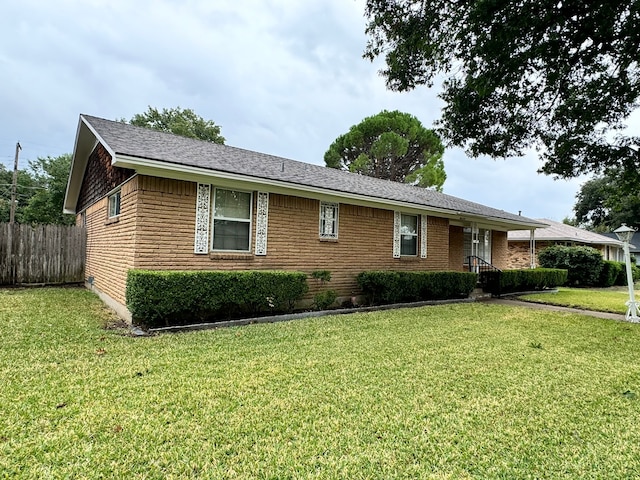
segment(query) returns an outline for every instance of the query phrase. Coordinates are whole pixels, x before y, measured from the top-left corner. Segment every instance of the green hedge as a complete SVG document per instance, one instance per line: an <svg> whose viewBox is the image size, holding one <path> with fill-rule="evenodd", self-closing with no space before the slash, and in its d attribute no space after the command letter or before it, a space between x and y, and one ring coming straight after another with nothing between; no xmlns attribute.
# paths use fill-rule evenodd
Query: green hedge
<svg viewBox="0 0 640 480"><path fill-rule="evenodd" d="M235 271L231 272L211 271L158 271L132 270L128 272L126 290L126 302L134 323L150 326L162 326L217 321L265 312L278 313L291 311L296 303L308 290L306 274L298 272L270 271Z"/></svg>
<svg viewBox="0 0 640 480"><path fill-rule="evenodd" d="M568 274L567 270L559 269L538 268L534 269L512 270L506 270L495 272L481 272L480 277L480 281L484 290L495 295L522 291L539 290L546 288L551 288L562 285L567 281Z"/></svg>
<svg viewBox="0 0 640 480"><path fill-rule="evenodd" d="M603 266L598 284L598 286L603 287L610 287L616 285L621 273L626 275L626 271L623 263L613 261L603 260ZM626 276L625 279L623 284L626 284Z"/></svg>
<svg viewBox="0 0 640 480"><path fill-rule="evenodd" d="M371 304L384 304L458 298L467 298L477 284L477 274L466 272L408 272L386 271L366 271L360 273L356 279L359 286Z"/></svg>
<svg viewBox="0 0 640 480"><path fill-rule="evenodd" d="M599 286L604 262L602 255L596 248L581 246L571 247L555 245L547 248L541 251L538 256L540 266L546 268L556 268L568 270L568 277L567 284L570 286Z"/></svg>

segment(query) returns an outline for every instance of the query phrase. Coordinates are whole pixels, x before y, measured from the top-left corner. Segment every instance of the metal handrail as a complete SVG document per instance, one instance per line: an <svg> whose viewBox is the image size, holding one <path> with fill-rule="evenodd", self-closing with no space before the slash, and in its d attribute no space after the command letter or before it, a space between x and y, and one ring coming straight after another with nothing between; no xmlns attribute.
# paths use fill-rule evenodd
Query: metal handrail
<svg viewBox="0 0 640 480"><path fill-rule="evenodd" d="M490 263L486 261L480 257L476 256L468 256L467 259L469 267L469 271L472 272L478 273L490 271L493 272L501 272L501 270Z"/></svg>

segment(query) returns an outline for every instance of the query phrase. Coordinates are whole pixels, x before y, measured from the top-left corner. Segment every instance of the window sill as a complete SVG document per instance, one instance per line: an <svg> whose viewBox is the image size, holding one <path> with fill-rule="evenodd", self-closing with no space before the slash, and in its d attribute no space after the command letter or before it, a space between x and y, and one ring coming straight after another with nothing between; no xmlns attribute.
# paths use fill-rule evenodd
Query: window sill
<svg viewBox="0 0 640 480"><path fill-rule="evenodd" d="M108 218L106 222L105 221L105 225L109 225L114 224L119 222L120 218L119 216L115 217Z"/></svg>
<svg viewBox="0 0 640 480"><path fill-rule="evenodd" d="M244 253L240 252L210 252L208 257L212 260L234 260L249 261L253 260L254 256L252 253L248 252Z"/></svg>
<svg viewBox="0 0 640 480"><path fill-rule="evenodd" d="M321 238L323 237L319 238L319 241L325 243L338 243L338 238Z"/></svg>
<svg viewBox="0 0 640 480"><path fill-rule="evenodd" d="M420 260L424 260L421 257L417 256L402 256L397 259L404 262L419 262Z"/></svg>

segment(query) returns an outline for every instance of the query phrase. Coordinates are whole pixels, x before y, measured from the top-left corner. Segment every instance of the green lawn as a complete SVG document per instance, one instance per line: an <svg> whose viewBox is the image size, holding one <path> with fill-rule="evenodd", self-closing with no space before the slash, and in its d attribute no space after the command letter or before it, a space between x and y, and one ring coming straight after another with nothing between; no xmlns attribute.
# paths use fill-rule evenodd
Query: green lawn
<svg viewBox="0 0 640 480"><path fill-rule="evenodd" d="M544 293L527 295L519 297L520 299L533 302L550 304L599 311L625 314L628 308L625 303L629 300L629 296L627 287L622 288L608 289L597 289L559 288L557 293ZM640 301L640 291L635 290L636 299Z"/></svg>
<svg viewBox="0 0 640 480"><path fill-rule="evenodd" d="M76 289L0 290L0 478L316 478L320 479L401 478L636 478L640 470L640 326L582 316L483 304L460 304L338 316L142 338L127 337L122 330L104 330L107 315L91 292Z"/></svg>

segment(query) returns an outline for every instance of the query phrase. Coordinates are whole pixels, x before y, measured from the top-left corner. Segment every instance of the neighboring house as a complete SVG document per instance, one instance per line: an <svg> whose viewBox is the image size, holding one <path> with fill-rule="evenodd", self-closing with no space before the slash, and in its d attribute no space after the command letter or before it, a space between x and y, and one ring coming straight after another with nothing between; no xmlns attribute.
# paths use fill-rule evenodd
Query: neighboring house
<svg viewBox="0 0 640 480"><path fill-rule="evenodd" d="M640 266L640 232L636 232L633 236L630 243L630 252L632 259L635 258L636 265ZM604 233L603 235L613 239L617 239L617 235L614 233ZM623 261L622 256L623 255L621 252L621 261Z"/></svg>
<svg viewBox="0 0 640 480"><path fill-rule="evenodd" d="M542 223L549 224L545 227L536 229L534 234L529 230L508 231L509 258L508 262L509 268L517 269L538 266L538 253L542 250L553 245L578 246L586 246L595 248L601 252L605 260L623 261L623 255L622 242L616 239L558 222L546 219L537 219Z"/></svg>
<svg viewBox="0 0 640 480"><path fill-rule="evenodd" d="M392 182L227 146L205 142L89 116L80 115L64 211L77 214L77 223L87 227L86 283L124 318L130 318L125 306L125 281L129 269L215 270L250 269L296 270L308 273L321 268L332 271L331 287L342 298L360 294L354 277L364 270L402 270L463 271L468 256L474 254L502 269L508 265L507 232L514 229L534 229L545 225L540 222L423 188ZM315 293L312 281L308 299Z"/></svg>

